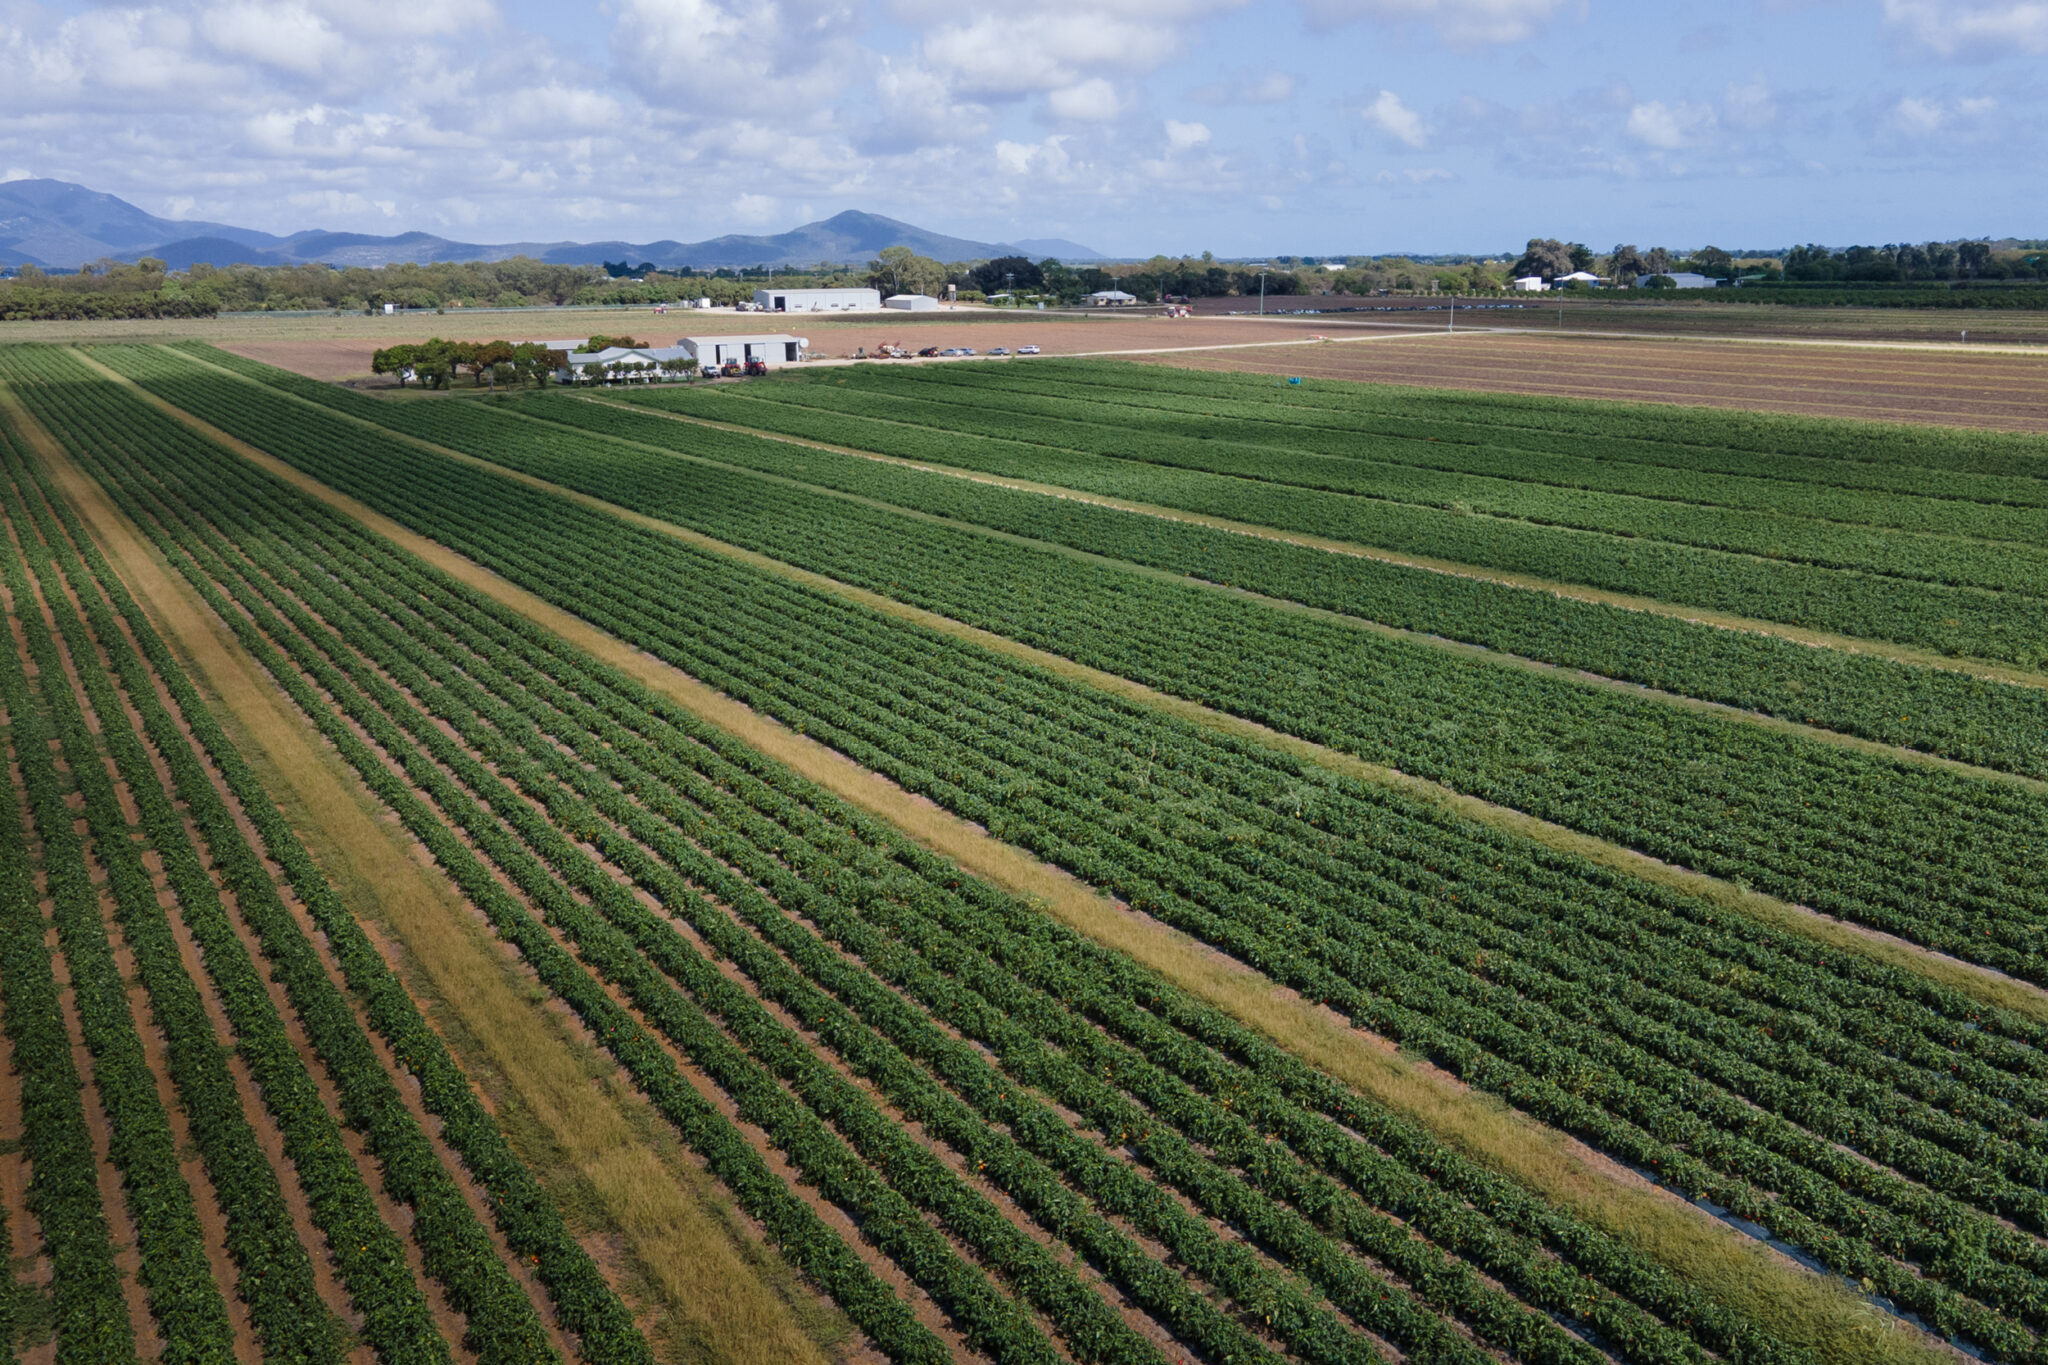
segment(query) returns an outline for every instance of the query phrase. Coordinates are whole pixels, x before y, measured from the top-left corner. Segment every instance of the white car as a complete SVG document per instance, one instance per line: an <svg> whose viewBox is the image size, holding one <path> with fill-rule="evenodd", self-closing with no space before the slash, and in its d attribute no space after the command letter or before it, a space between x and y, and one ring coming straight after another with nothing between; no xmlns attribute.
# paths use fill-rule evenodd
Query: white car
<svg viewBox="0 0 2048 1365"><path fill-rule="evenodd" d="M1041 350L1039 346L1035 345L1027 345L1018 347L1016 354L1020 355L1037 355L1041 354Z"/></svg>

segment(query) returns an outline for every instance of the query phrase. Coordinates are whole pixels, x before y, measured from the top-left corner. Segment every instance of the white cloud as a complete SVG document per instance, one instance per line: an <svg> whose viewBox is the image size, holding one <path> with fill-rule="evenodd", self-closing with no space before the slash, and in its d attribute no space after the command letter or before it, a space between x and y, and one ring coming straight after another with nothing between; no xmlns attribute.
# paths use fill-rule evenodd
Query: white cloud
<svg viewBox="0 0 2048 1365"><path fill-rule="evenodd" d="M1752 132L1761 131L1778 123L1781 112L1777 96L1764 73L1758 70L1749 81L1727 86L1722 99L1722 120L1730 126Z"/></svg>
<svg viewBox="0 0 2048 1365"><path fill-rule="evenodd" d="M1122 101L1115 87L1107 79L1096 77L1048 93L1046 103L1051 114L1060 119L1078 122L1106 122L1115 118L1122 108Z"/></svg>
<svg viewBox="0 0 2048 1365"><path fill-rule="evenodd" d="M1567 4L1567 0L1300 0L1310 23L1327 28L1361 20L1403 27L1427 26L1451 45L1465 47L1518 42L1528 38Z"/></svg>
<svg viewBox="0 0 2048 1365"><path fill-rule="evenodd" d="M1626 126L1629 135L1641 143L1661 151L1675 150L1688 146L1715 126L1716 118L1713 110L1707 106L1685 102L1650 101L1636 104L1629 111Z"/></svg>
<svg viewBox="0 0 2048 1365"><path fill-rule="evenodd" d="M1201 122L1185 122L1169 119L1164 124L1170 148L1175 151L1185 151L1208 144L1211 139L1211 130Z"/></svg>
<svg viewBox="0 0 2048 1365"><path fill-rule="evenodd" d="M302 5L280 5L245 2L218 6L201 16L199 30L213 47L229 57L244 57L303 76L316 76L342 62L345 44L341 37L320 18Z"/></svg>
<svg viewBox="0 0 2048 1365"><path fill-rule="evenodd" d="M1056 135L1034 144L1023 144L1007 140L998 141L995 148L996 161L1000 170L1011 176L1032 176L1057 183L1070 177L1074 165L1065 145L1068 139L1063 135Z"/></svg>
<svg viewBox="0 0 2048 1365"><path fill-rule="evenodd" d="M1419 185L1431 183L1450 181L1456 178L1448 169L1431 167L1399 170L1382 170L1374 177L1378 183Z"/></svg>
<svg viewBox="0 0 2048 1365"><path fill-rule="evenodd" d="M1256 69L1241 67L1220 80L1195 88L1188 96L1196 102L1209 105L1259 105L1285 103L1293 98L1301 83L1296 75L1271 67Z"/></svg>
<svg viewBox="0 0 2048 1365"><path fill-rule="evenodd" d="M1431 131L1419 114L1405 105L1395 92L1383 89L1361 113L1366 123L1391 140L1413 149L1420 149L1427 144Z"/></svg>
<svg viewBox="0 0 2048 1365"><path fill-rule="evenodd" d="M2048 0L1883 0L1886 25L1902 39L1941 58L1986 59L2012 54L2048 54Z"/></svg>
<svg viewBox="0 0 2048 1365"><path fill-rule="evenodd" d="M1997 100L1983 96L1948 99L1907 96L1898 100L1890 109L1887 120L1894 130L1911 135L1925 135L1939 132L1956 133L1974 131L1997 109Z"/></svg>

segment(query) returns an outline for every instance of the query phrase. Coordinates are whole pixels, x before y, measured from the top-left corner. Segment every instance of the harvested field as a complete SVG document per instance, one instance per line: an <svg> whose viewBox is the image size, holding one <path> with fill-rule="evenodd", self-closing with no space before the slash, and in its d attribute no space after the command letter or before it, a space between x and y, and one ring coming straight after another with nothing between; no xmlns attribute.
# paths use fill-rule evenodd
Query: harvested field
<svg viewBox="0 0 2048 1365"><path fill-rule="evenodd" d="M1132 358L1190 368L1508 393L1657 402L1757 411L2026 431L2048 431L2048 356L1906 350L1477 333L1388 344L1334 344L1314 348L1254 349Z"/></svg>

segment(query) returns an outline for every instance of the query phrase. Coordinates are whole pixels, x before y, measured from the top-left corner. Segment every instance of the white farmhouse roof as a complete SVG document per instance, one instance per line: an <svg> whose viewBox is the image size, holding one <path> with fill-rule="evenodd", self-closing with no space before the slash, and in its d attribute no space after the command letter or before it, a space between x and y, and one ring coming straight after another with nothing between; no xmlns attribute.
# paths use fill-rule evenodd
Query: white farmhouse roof
<svg viewBox="0 0 2048 1365"><path fill-rule="evenodd" d="M1556 282L1560 284L1577 282L1584 283L1597 283L1601 281L1601 277L1589 272L1581 270L1557 277Z"/></svg>
<svg viewBox="0 0 2048 1365"><path fill-rule="evenodd" d="M1092 300L1114 303L1135 302L1135 295L1119 290L1104 290L1095 292L1089 296Z"/></svg>

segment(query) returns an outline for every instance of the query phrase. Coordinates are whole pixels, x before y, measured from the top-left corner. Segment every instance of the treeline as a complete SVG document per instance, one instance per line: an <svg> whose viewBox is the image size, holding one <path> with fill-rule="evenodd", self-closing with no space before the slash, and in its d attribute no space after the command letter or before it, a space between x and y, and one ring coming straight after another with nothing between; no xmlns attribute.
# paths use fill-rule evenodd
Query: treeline
<svg viewBox="0 0 2048 1365"><path fill-rule="evenodd" d="M1838 250L1816 245L1794 247L1783 259L1783 273L1787 281L1874 284L1987 280L2048 280L2048 253L2037 246L2001 249L1983 240L1849 247Z"/></svg>
<svg viewBox="0 0 2048 1365"><path fill-rule="evenodd" d="M1806 306L1855 306L1911 309L2048 310L2048 287L2021 283L1974 285L1962 282L1949 284L1819 283L1783 282L1747 284L1738 289L1715 291L1713 301Z"/></svg>
<svg viewBox="0 0 2048 1365"><path fill-rule="evenodd" d="M469 370L474 387L508 387L529 383L538 386L568 363L565 352L535 343L512 343L502 340L470 342L433 338L424 343L393 346L373 352L372 373L397 375L401 387L413 379L428 388L446 388L461 370Z"/></svg>
<svg viewBox="0 0 2048 1365"><path fill-rule="evenodd" d="M578 302L578 294L608 279L596 266L549 265L522 257L496 262L398 264L372 268L333 268L322 264L214 267L200 262L184 272L170 273L162 260L146 257L135 263L100 260L73 275L50 275L26 265L14 280L0 280L0 317L31 306L43 310L35 316L75 318L122 317L202 317L224 312L328 310L378 313L387 303L406 310L554 305Z"/></svg>
<svg viewBox="0 0 2048 1365"><path fill-rule="evenodd" d="M217 303L179 293L168 293L160 290L143 293L51 290L0 282L0 321L11 322L69 320L106 320L168 318L203 318L215 316L219 310Z"/></svg>

